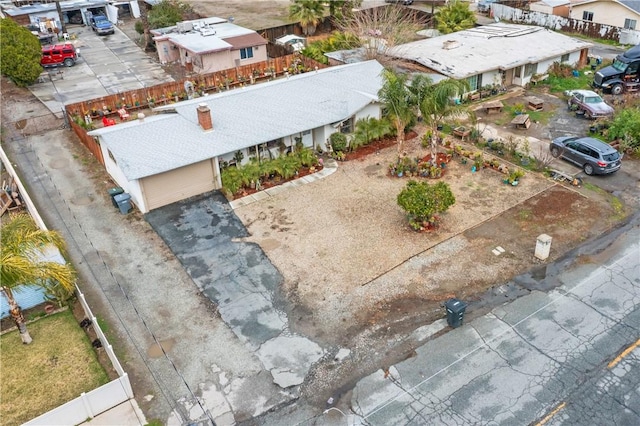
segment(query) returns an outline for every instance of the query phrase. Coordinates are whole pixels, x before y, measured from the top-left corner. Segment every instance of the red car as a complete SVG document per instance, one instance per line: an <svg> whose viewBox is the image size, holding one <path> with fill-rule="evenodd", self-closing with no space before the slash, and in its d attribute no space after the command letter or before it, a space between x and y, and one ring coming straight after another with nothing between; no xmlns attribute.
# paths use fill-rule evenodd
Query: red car
<svg viewBox="0 0 640 426"><path fill-rule="evenodd" d="M78 57L74 45L67 43L65 44L59 44L42 47L42 55L40 63L43 67L57 66L62 65L69 67L73 66L76 62Z"/></svg>

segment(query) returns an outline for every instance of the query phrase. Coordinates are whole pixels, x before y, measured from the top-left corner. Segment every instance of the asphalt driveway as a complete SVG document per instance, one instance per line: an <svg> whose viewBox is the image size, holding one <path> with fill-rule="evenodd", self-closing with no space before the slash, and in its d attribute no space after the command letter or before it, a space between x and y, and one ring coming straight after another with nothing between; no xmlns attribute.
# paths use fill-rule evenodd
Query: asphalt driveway
<svg viewBox="0 0 640 426"><path fill-rule="evenodd" d="M284 278L257 244L242 241L248 234L246 228L233 211L225 197L216 191L154 210L146 215L146 220L161 237L179 260L203 294L215 304L221 317L243 343L257 355L266 370L270 371L274 382L282 388L288 388L302 383L311 365L325 353L320 346L303 336L294 333L289 329L285 301L279 296L279 288Z"/></svg>

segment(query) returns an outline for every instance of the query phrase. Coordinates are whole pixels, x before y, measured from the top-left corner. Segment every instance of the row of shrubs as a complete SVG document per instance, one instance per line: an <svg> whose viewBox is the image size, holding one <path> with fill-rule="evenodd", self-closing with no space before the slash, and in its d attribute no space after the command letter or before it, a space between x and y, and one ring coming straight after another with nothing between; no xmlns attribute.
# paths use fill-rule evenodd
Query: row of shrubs
<svg viewBox="0 0 640 426"><path fill-rule="evenodd" d="M385 117L378 119L367 117L358 120L355 124L354 133L348 138L345 134L338 132L331 134L329 138L329 143L334 157L338 159L344 159L344 153L348 152L352 152L375 141L391 136L395 136L396 130L389 119Z"/></svg>
<svg viewBox="0 0 640 426"><path fill-rule="evenodd" d="M268 179L282 179L286 180L294 177L302 167L315 167L318 163L318 159L311 149L305 147L297 149L293 152L268 160L259 160L253 156L248 164L228 167L222 170L221 175L223 188L228 194L235 195L242 187L250 187Z"/></svg>

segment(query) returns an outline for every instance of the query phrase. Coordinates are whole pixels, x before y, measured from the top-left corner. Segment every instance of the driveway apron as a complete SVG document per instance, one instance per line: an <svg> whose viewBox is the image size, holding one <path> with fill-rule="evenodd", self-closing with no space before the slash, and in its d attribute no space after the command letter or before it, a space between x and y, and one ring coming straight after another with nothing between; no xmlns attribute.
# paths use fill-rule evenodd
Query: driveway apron
<svg viewBox="0 0 640 426"><path fill-rule="evenodd" d="M218 192L213 192L154 210L146 215L146 219L171 249L202 292L216 305L222 318L244 344L254 351L266 369L270 371L276 384L284 388L301 384L311 365L323 355L323 349L314 342L289 330L284 300L279 297L277 290L284 279L257 244L241 241L249 235L243 224L235 214L224 196Z"/></svg>

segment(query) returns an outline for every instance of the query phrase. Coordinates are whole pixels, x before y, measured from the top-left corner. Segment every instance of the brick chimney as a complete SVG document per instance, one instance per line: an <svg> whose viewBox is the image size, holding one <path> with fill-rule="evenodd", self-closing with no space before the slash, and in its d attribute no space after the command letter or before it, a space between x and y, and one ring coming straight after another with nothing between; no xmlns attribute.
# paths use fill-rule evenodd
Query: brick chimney
<svg viewBox="0 0 640 426"><path fill-rule="evenodd" d="M206 131L213 129L213 124L211 115L209 107L205 103L201 103L197 108L198 122L201 127Z"/></svg>

